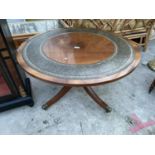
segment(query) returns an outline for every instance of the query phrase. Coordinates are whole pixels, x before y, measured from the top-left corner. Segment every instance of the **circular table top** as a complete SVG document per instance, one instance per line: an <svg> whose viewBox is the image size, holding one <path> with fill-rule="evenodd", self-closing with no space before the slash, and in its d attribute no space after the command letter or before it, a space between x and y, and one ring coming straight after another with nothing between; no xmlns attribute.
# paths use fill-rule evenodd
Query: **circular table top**
<svg viewBox="0 0 155 155"><path fill-rule="evenodd" d="M112 81L120 78L126 75L132 71L138 64L140 60L140 53L133 47L126 40L115 35L111 33L89 29L59 29L51 31L35 36L22 44L18 50L17 60L22 67L30 74L38 78L46 81L60 84L65 85L95 85Z"/></svg>
<svg viewBox="0 0 155 155"><path fill-rule="evenodd" d="M48 57L48 58L56 61L60 63L69 64L94 64L99 62L105 60L110 57L114 54L116 49L114 45L111 41L106 38L102 36L87 32L83 33L84 32L73 32L71 33L66 33L51 37L44 43L42 50L43 50L43 54Z"/></svg>

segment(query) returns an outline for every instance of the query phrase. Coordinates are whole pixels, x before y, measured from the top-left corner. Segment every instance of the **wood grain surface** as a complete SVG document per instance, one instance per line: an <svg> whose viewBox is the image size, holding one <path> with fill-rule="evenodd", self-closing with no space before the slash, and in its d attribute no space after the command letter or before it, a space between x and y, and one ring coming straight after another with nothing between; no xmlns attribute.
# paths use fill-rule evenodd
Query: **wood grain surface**
<svg viewBox="0 0 155 155"><path fill-rule="evenodd" d="M141 54L139 50L139 49L134 42L130 41L128 41L131 46L132 46L135 53L135 58L133 62L126 68L125 68L119 72L109 76L105 76L100 78L94 79L81 80L69 79L65 79L59 78L52 76L47 75L40 72L30 67L24 60L22 56L22 54L23 50L27 43L28 42L25 42L19 47L17 55L17 60L18 62L26 72L33 76L37 78L45 81L62 85L71 86L86 86L97 85L106 83L114 81L119 79L127 75L135 69L139 63L141 58Z"/></svg>
<svg viewBox="0 0 155 155"><path fill-rule="evenodd" d="M91 64L99 62L104 60L112 56L115 51L115 47L113 43L111 41L104 37L100 35L98 35L91 33L87 33L71 32L73 33L68 33L52 37L45 42L43 46L43 51L45 55L49 58L59 62L59 63L72 64Z"/></svg>

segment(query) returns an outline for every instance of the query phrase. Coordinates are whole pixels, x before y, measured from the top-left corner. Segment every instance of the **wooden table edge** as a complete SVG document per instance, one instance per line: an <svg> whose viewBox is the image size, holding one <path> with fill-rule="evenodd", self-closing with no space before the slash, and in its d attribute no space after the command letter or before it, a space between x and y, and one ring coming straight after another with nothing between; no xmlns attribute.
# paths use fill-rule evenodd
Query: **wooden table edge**
<svg viewBox="0 0 155 155"><path fill-rule="evenodd" d="M22 54L23 50L27 43L27 41L26 41L23 43L21 45L18 49L17 56L17 60L20 66L29 74L34 77L44 81L61 85L66 86L90 86L102 84L108 83L114 81L115 81L122 78L130 73L136 68L139 63L141 59L141 54L138 48L134 43L134 42L128 40L128 41L132 47L135 53L135 59L128 67L124 69L119 72L112 75L100 78L95 79L77 80L68 79L68 80L51 76L47 75L44 74L31 68L24 60L22 56ZM35 36L34 36L30 38L37 37Z"/></svg>

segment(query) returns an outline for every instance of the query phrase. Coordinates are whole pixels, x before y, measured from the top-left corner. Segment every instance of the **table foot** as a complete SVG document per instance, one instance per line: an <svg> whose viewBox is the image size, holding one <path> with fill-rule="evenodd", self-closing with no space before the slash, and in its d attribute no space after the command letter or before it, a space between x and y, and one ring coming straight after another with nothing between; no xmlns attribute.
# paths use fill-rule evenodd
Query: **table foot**
<svg viewBox="0 0 155 155"><path fill-rule="evenodd" d="M100 98L99 97L94 91L91 87L83 87L89 96L99 105L103 108L104 108L106 112L111 112L112 110L112 108L110 107Z"/></svg>
<svg viewBox="0 0 155 155"><path fill-rule="evenodd" d="M49 100L46 104L42 105L42 109L46 110L52 105L65 95L72 87L70 87L64 86L53 98Z"/></svg>
<svg viewBox="0 0 155 155"><path fill-rule="evenodd" d="M47 103L45 104L43 104L42 107L43 110L47 110L48 108L49 107Z"/></svg>
<svg viewBox="0 0 155 155"><path fill-rule="evenodd" d="M108 106L105 108L106 113L107 112L108 113L112 111L112 108Z"/></svg>

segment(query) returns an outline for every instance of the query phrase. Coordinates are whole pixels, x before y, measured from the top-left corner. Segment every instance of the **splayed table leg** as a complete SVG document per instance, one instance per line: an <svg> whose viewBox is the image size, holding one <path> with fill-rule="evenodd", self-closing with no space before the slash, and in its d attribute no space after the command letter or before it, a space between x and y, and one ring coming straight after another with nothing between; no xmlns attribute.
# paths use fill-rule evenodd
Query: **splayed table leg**
<svg viewBox="0 0 155 155"><path fill-rule="evenodd" d="M100 98L99 97L94 91L91 87L83 87L90 97L98 104L103 108L104 108L106 112L111 112L112 111L111 107L110 107Z"/></svg>
<svg viewBox="0 0 155 155"><path fill-rule="evenodd" d="M52 105L64 96L72 87L70 87L64 86L53 98L49 100L46 104L42 105L42 109L46 110Z"/></svg>

